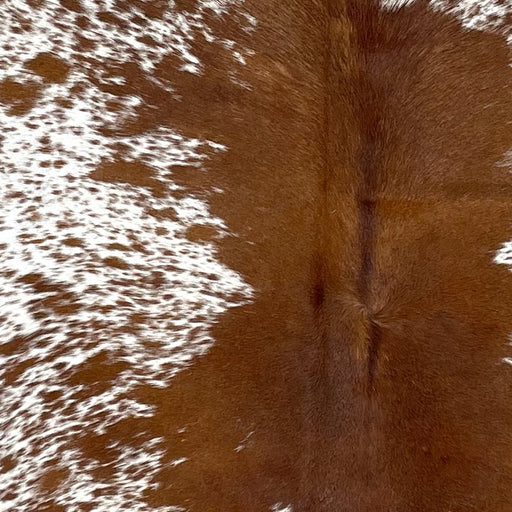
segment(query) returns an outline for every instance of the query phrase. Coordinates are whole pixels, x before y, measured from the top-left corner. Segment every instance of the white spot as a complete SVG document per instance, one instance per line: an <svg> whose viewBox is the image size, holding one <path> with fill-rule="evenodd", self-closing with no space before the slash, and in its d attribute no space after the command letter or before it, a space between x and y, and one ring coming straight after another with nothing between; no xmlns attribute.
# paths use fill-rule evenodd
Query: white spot
<svg viewBox="0 0 512 512"><path fill-rule="evenodd" d="M381 0L381 6L386 9L391 10L395 10L408 5L412 4L415 0Z"/></svg>
<svg viewBox="0 0 512 512"><path fill-rule="evenodd" d="M281 503L277 503L271 507L271 511L274 512L293 512L293 508L290 504L286 506Z"/></svg>
<svg viewBox="0 0 512 512"><path fill-rule="evenodd" d="M252 431L248 433L248 434L240 443L235 449L236 452L240 452L242 450L246 447L248 442L250 438L254 433L256 431Z"/></svg>
<svg viewBox="0 0 512 512"><path fill-rule="evenodd" d="M188 458L184 457L177 459L172 461L170 464L171 466L175 467L179 465L180 465L188 460Z"/></svg>

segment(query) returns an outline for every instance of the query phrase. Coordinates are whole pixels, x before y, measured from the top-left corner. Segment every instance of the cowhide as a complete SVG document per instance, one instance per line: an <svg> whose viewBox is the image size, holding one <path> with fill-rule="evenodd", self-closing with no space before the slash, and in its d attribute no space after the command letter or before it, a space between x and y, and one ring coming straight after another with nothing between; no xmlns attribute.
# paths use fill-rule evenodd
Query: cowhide
<svg viewBox="0 0 512 512"><path fill-rule="evenodd" d="M512 512L512 130L510 47L512 0L4 0L0 12L0 512Z"/></svg>

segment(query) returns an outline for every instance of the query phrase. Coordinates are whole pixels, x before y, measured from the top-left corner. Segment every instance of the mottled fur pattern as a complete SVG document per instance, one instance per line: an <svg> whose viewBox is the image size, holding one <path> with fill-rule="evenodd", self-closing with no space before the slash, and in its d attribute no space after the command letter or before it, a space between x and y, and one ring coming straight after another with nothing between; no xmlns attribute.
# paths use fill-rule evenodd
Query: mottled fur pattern
<svg viewBox="0 0 512 512"><path fill-rule="evenodd" d="M140 191L133 201L157 222L158 243L137 233L137 248L155 269L145 275L144 258L133 267L142 273L126 294L127 322L118 329L140 341L142 349L92 360L73 370L70 382L88 394L107 387L129 366L140 364L137 383L121 395L148 409L117 418L99 431L86 422L69 442L85 461L93 461L98 494L123 489L126 509L166 512L512 512L512 373L508 340L512 327L512 277L506 265L495 265L495 254L512 235L512 178L504 163L512 144L511 68L507 42L508 18L493 15L488 29L460 18L470 12L468 1L286 0L250 0L222 16L204 1L176 0L172 5L187 42L181 51L168 51L149 73L140 62L95 63L108 74L124 80L105 82L101 74L89 80L104 93L120 98L133 93L141 100L120 122L94 129L115 141L119 161L97 167L87 179ZM178 363L161 366L152 354L175 350L153 341L149 331L172 343L181 326L167 321L177 311L204 336L205 321L214 344L171 380ZM149 483L137 495L119 479L116 450L158 440ZM198 151L164 169L144 153L147 166L126 163L129 147L147 133L158 134L147 144L152 152L171 129L182 136L182 144ZM178 256L165 248L175 237L209 246L223 267L211 267L211 254L181 283ZM207 202L211 216L222 221L174 231L171 207L156 209L171 197L174 210L189 197ZM37 510L74 510L63 471L41 480ZM116 245L125 261L111 258L103 263L114 291L124 291L115 272L131 269L130 249ZM161 19L168 3L134 1L150 19ZM164 289L154 325L148 322L146 287L155 297ZM160 244L178 278L167 283L160 271ZM198 298L183 315L180 294L190 283ZM98 495L84 493L82 510L96 510ZM65 8L87 18L76 1L65 0ZM220 314L223 294L229 294L229 311ZM131 26L119 12L110 24ZM92 326L97 334L111 305ZM197 335L192 328L182 346L189 347ZM508 8L506 2L492 1L497 13ZM48 489L62 489L60 506ZM138 285L145 300L132 302ZM117 343L117 331L105 331L113 344ZM156 367L158 381L143 378ZM64 399L58 393L47 399L55 405ZM148 33L144 45L156 44ZM198 141L215 141L203 148ZM147 471L141 455L141 474Z"/></svg>

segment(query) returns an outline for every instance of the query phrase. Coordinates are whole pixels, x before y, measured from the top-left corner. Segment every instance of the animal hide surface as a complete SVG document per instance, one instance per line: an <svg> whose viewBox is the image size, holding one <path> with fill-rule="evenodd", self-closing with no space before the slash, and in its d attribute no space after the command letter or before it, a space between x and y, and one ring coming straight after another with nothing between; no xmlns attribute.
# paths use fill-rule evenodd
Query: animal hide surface
<svg viewBox="0 0 512 512"><path fill-rule="evenodd" d="M47 0L15 0L0 4L0 289L0 512L512 512L512 241L512 118L510 49L512 5L509 0Z"/></svg>

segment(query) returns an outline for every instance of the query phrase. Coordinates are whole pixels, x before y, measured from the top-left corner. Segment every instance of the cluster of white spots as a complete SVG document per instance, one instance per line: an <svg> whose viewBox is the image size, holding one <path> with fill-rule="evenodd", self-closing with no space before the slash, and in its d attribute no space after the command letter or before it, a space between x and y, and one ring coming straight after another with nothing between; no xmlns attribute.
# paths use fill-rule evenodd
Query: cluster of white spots
<svg viewBox="0 0 512 512"><path fill-rule="evenodd" d="M469 29L484 30L494 30L502 28L507 16L512 12L512 0L460 0L454 4L453 0L430 0L433 8L449 12L457 17L464 26Z"/></svg>
<svg viewBox="0 0 512 512"><path fill-rule="evenodd" d="M430 4L433 9L449 13L457 18L465 28L472 29L498 31L508 36L510 35L510 27L507 22L507 18L512 12L512 0L430 0ZM395 10L414 3L418 0L381 0L381 5L384 9Z"/></svg>
<svg viewBox="0 0 512 512"><path fill-rule="evenodd" d="M195 33L201 33L209 43L215 41L235 43L215 33L204 20L211 12L221 18L238 0L198 0L195 10L190 12L177 10L172 0L164 1L165 6L160 13L151 12L152 2L144 0L137 5L130 2L120 2L116 0L48 0L37 5L25 0L16 0L1 8L3 29L0 35L0 76L16 74L23 70L24 64L42 52L52 52L66 62L80 56L80 66L91 72L102 74L104 70L103 64L106 60L110 64L130 62L139 64L144 71L152 71L165 56L171 54L178 56L182 62L182 69L197 73L203 65L193 53L192 46ZM246 20L245 30L253 30L256 24L253 17L242 12L241 16ZM234 48L239 53L244 53L244 48ZM74 69L78 69L77 62L73 62Z"/></svg>
<svg viewBox="0 0 512 512"><path fill-rule="evenodd" d="M273 505L270 510L273 512L293 512L293 509L291 505L286 505L286 506L281 503L277 503Z"/></svg>
<svg viewBox="0 0 512 512"><path fill-rule="evenodd" d="M244 50L219 37L205 22L208 12L227 17L237 0L199 1L194 12L178 11L171 0L158 15L114 0L49 1L37 3L20 0L0 5L0 124L2 128L0 155L0 423L0 511L31 512L53 503L69 512L128 510L135 512L168 512L182 510L172 506L153 508L144 503L144 494L152 488L166 450L162 439L135 432L131 446L113 442L107 447L113 454L107 473L99 461L85 456L77 443L86 433L100 436L122 419L152 417L153 408L132 397L139 386L168 387L171 378L212 345L209 328L223 312L250 299L251 291L240 276L217 261L215 244L188 236L191 227L204 226L223 235L227 230L221 219L212 216L205 201L187 194L172 182L175 166L190 165L202 173L206 155L227 149L212 141L191 140L163 125L137 135L118 135L116 129L134 118L141 100L134 88L111 95L98 84L122 85L125 77L111 73L122 62L137 63L149 79L156 64L169 54L176 56L184 71L200 72L203 65L191 50L194 32L232 47L234 63L243 61ZM76 376L86 369L109 369L107 381L83 383ZM248 28L255 24L246 16ZM177 458L171 465L186 462ZM133 171L135 179L124 176Z"/></svg>

